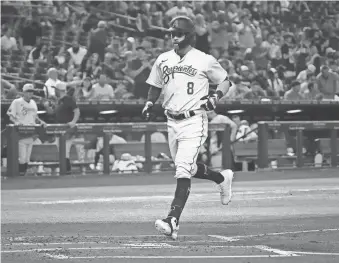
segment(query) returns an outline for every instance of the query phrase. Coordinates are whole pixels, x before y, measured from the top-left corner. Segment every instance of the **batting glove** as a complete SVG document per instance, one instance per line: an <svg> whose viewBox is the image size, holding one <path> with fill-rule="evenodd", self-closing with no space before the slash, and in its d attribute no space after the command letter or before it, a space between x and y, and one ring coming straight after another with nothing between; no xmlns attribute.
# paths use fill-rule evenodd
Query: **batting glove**
<svg viewBox="0 0 339 263"><path fill-rule="evenodd" d="M148 121L150 120L152 110L153 106L153 103L151 101L147 101L142 111L142 115L145 120Z"/></svg>
<svg viewBox="0 0 339 263"><path fill-rule="evenodd" d="M208 100L205 103L201 105L202 108L207 111L211 111L215 109L220 98L217 92L211 92L210 94L205 96L200 99L203 100Z"/></svg>

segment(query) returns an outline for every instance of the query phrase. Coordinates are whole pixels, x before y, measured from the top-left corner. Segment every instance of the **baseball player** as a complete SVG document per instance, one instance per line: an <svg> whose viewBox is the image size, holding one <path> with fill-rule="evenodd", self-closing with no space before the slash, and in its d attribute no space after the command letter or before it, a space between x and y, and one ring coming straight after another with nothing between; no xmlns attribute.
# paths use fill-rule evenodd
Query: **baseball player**
<svg viewBox="0 0 339 263"><path fill-rule="evenodd" d="M38 110L36 102L32 99L34 88L32 84L25 84L23 87L23 96L17 99L13 100L7 112L11 121L16 125L34 125L38 123L44 126L47 124L38 118L37 110ZM34 139L31 135L30 137L20 138L19 141L19 171L21 176L25 175L28 167L32 150Z"/></svg>
<svg viewBox="0 0 339 263"><path fill-rule="evenodd" d="M175 240L178 234L179 226L179 219L189 195L191 186L191 177L214 181L220 189L221 203L227 205L231 199L231 186L233 178L233 173L230 169L219 172L213 171L201 163L196 163L197 158L200 148L208 136L208 120L206 112L214 110L219 99L225 95L231 85L227 73L213 57L194 48L195 27L190 18L184 16L174 17L170 24L170 30L174 49L159 55L153 66L147 82L150 86L147 101L142 111L144 118L149 121L153 106L162 92L164 96L163 106L168 119L168 136L170 151L176 167L175 177L177 181L176 191L167 218L156 220L155 227L159 232L168 236ZM209 92L209 80L218 85L217 91Z"/></svg>

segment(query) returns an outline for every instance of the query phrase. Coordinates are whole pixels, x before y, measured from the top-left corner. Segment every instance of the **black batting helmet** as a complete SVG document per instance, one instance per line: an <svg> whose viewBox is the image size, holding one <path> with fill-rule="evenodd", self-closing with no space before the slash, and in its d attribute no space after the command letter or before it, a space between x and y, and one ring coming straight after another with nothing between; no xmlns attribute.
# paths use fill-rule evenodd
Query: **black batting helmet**
<svg viewBox="0 0 339 263"><path fill-rule="evenodd" d="M193 22L189 17L183 16L177 16L171 20L170 24L169 32L174 33L172 32L180 33L185 35L185 39L178 44L180 48L182 48L189 45L193 46L195 42L195 26Z"/></svg>

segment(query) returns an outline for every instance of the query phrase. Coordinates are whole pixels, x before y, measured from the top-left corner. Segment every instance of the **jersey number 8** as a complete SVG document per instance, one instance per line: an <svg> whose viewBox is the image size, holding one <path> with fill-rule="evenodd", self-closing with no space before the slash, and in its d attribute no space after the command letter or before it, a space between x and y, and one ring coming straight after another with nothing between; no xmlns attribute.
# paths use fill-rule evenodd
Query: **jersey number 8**
<svg viewBox="0 0 339 263"><path fill-rule="evenodd" d="M194 92L194 88L193 90L194 86L194 83L192 82L188 82L187 85L187 94L192 95Z"/></svg>

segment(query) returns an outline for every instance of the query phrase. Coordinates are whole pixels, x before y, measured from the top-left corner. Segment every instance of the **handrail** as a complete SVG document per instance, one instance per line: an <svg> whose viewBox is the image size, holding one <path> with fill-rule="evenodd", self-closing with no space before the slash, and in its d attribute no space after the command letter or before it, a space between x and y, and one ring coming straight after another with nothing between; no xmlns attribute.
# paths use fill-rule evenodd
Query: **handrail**
<svg viewBox="0 0 339 263"><path fill-rule="evenodd" d="M113 16L115 16L128 19L129 20L135 21L138 19L136 18L131 16L120 14L113 12L108 11L96 8L94 8L94 10L98 10L97 11L112 15ZM167 31L167 29L166 28L152 25L149 27L152 29L157 29L165 31Z"/></svg>

